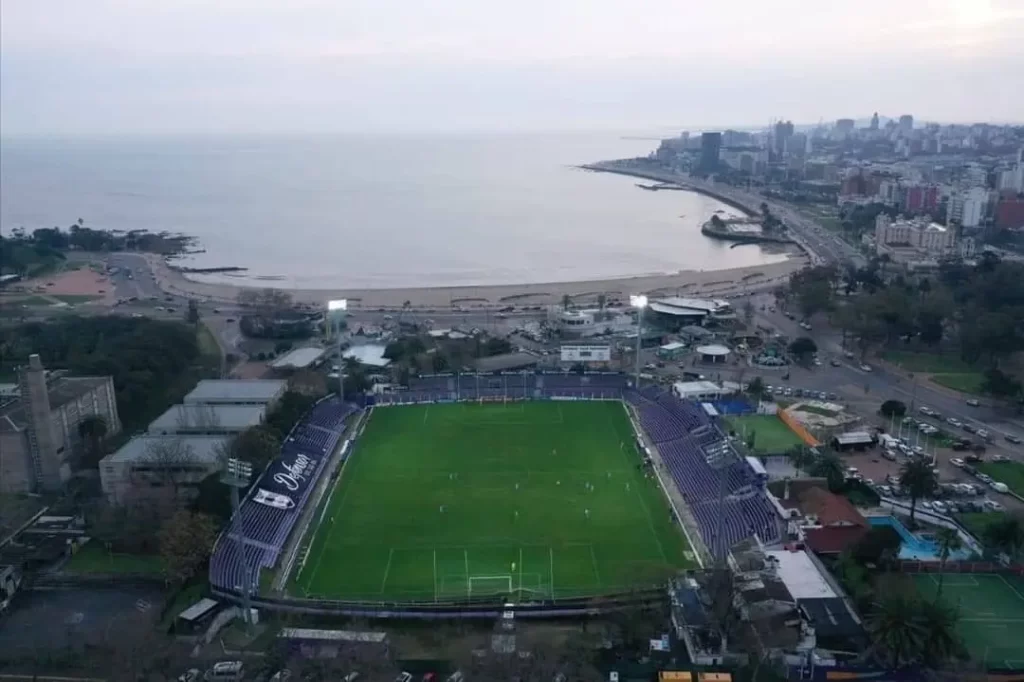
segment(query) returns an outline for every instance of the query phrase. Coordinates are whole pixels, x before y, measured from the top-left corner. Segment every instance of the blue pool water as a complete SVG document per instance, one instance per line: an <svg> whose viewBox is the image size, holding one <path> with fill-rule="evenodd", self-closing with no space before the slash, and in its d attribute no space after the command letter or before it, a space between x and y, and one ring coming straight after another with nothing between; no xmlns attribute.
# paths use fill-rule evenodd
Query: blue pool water
<svg viewBox="0 0 1024 682"><path fill-rule="evenodd" d="M893 516L872 516L867 518L871 526L890 526L896 530L902 539L899 555L900 559L928 561L939 561L939 544L928 537L914 534L901 523L899 519ZM970 551L962 549L951 553L949 559L954 560L970 558Z"/></svg>

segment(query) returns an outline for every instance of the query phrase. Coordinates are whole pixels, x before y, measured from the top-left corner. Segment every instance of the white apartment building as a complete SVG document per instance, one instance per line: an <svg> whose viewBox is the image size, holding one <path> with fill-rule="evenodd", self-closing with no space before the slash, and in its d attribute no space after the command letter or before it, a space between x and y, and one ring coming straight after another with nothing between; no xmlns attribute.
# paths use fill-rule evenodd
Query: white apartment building
<svg viewBox="0 0 1024 682"><path fill-rule="evenodd" d="M974 228L980 226L987 215L989 200L989 191L983 187L977 186L969 189L953 192L949 199L947 213L947 224L955 222L967 228Z"/></svg>
<svg viewBox="0 0 1024 682"><path fill-rule="evenodd" d="M931 254L944 254L956 248L956 234L953 230L939 224L922 219L894 221L885 214L880 214L876 220L875 237L878 252L891 250L886 247L901 247L914 249Z"/></svg>

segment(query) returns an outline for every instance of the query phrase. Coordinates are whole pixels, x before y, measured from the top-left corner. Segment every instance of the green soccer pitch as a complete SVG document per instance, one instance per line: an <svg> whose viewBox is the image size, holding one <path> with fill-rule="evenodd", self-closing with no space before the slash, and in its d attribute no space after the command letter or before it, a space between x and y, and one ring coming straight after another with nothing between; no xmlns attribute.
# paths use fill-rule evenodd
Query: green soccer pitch
<svg viewBox="0 0 1024 682"><path fill-rule="evenodd" d="M375 408L324 509L307 554L292 582L292 593L309 597L394 602L452 602L509 595L511 599L563 598L606 594L657 585L679 570L696 564L686 542L655 479L645 477L628 418L621 402L544 402L442 404Z"/></svg>

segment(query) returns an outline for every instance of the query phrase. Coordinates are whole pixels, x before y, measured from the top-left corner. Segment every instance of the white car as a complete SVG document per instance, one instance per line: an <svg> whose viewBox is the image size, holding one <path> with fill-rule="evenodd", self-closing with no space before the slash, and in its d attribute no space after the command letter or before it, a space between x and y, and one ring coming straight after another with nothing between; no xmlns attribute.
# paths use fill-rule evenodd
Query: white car
<svg viewBox="0 0 1024 682"><path fill-rule="evenodd" d="M932 503L932 507L934 511L944 514L948 511L944 503L940 501L936 501Z"/></svg>
<svg viewBox="0 0 1024 682"><path fill-rule="evenodd" d="M953 417L949 417L944 421L950 425L958 428L962 426L962 422L957 419Z"/></svg>
<svg viewBox="0 0 1024 682"><path fill-rule="evenodd" d="M965 401L968 406L976 407L980 406L980 402L976 399L969 399Z"/></svg>
<svg viewBox="0 0 1024 682"><path fill-rule="evenodd" d="M998 481L994 481L989 484L992 489L1002 494L1008 494L1009 490L1008 486L1004 483Z"/></svg>
<svg viewBox="0 0 1024 682"><path fill-rule="evenodd" d="M927 416L933 416L937 413L931 408L926 406L922 406L919 408L919 412Z"/></svg>
<svg viewBox="0 0 1024 682"><path fill-rule="evenodd" d="M958 468L962 468L965 463L963 459L957 458L953 458L949 460L950 464Z"/></svg>
<svg viewBox="0 0 1024 682"><path fill-rule="evenodd" d="M859 367L860 370L864 372L872 372L872 367L866 364L861 364Z"/></svg>

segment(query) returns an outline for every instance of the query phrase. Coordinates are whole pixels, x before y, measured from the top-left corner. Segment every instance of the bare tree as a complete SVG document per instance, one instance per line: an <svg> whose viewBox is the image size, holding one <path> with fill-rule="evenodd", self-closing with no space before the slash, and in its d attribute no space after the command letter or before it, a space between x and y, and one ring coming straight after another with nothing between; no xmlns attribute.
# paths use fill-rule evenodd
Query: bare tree
<svg viewBox="0 0 1024 682"><path fill-rule="evenodd" d="M133 469L134 476L156 487L162 487L170 491L170 502L178 503L181 485L197 485L207 473L207 468L202 465L192 448L180 438L159 438L148 443L144 457Z"/></svg>

